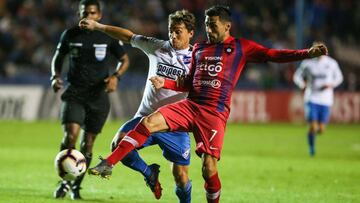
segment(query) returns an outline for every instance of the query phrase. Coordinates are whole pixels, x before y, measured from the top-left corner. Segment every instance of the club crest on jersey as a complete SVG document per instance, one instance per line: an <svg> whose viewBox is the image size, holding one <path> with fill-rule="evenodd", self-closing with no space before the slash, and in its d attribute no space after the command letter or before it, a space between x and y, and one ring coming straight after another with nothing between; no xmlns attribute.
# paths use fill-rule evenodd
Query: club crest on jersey
<svg viewBox="0 0 360 203"><path fill-rule="evenodd" d="M184 54L183 59L184 64L186 64L186 65L191 63L191 56L187 56L185 55Z"/></svg>
<svg viewBox="0 0 360 203"><path fill-rule="evenodd" d="M163 77L174 80L176 80L178 76L183 75L185 75L185 70L181 68L176 66L163 63L158 63L157 70L156 74Z"/></svg>
<svg viewBox="0 0 360 203"><path fill-rule="evenodd" d="M98 61L102 61L106 56L106 52L107 44L93 44L93 46L95 49L95 56Z"/></svg>
<svg viewBox="0 0 360 203"><path fill-rule="evenodd" d="M232 53L234 49L233 48L229 46L230 47L226 47L225 50L225 51L227 54L231 54Z"/></svg>

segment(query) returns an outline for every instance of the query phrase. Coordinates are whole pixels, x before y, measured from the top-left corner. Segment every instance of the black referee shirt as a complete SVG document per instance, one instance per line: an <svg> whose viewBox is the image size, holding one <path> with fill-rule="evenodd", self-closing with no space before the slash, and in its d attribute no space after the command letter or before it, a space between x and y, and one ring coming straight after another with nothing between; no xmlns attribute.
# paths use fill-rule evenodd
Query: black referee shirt
<svg viewBox="0 0 360 203"><path fill-rule="evenodd" d="M111 55L117 59L120 59L125 53L119 41L116 40L99 31L92 31L81 29L77 26L66 30L62 33L60 41L57 47L57 49L61 55L69 54L69 70L67 75L67 79L70 83L72 85L79 87L86 87L103 86L104 84L103 80L109 75L109 70L114 67L109 67L109 60Z"/></svg>

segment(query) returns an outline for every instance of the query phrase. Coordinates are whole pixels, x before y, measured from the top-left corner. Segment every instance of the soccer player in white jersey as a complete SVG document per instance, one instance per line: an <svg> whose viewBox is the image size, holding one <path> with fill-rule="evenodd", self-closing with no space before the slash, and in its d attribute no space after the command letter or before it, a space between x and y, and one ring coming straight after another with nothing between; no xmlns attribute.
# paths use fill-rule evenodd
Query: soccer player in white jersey
<svg viewBox="0 0 360 203"><path fill-rule="evenodd" d="M80 27L91 30L99 30L121 41L129 43L134 47L141 49L149 57L149 66L148 79L156 75L161 76L176 81L179 76L183 76L189 74L189 67L191 60L192 47L190 41L194 33L195 23L195 16L186 10L180 10L169 15L169 40L162 40L135 34L131 31L123 28L108 25L104 25L88 19L85 19L79 22ZM156 133L143 145L138 147L140 148L155 144L159 145L163 151L163 156L173 163L172 170L176 184L175 191L180 203L187 203L191 201L191 182L188 177L188 166L190 163L190 141L188 133L184 132L164 132L162 133ZM151 82L147 80L142 100L138 110L134 117L123 125L116 134L112 143L112 150L116 148L121 139L140 122L141 118L152 113L160 107L180 100L186 98L187 93L179 92L165 89L157 90L152 86ZM159 165L155 164L148 166L140 157L137 151L134 150L122 160L123 164L143 174L147 184L151 189L157 199L161 198L161 186L158 180L159 170Z"/></svg>
<svg viewBox="0 0 360 203"><path fill-rule="evenodd" d="M343 76L336 60L328 56L324 55L317 58L305 60L301 63L294 75L293 80L298 87L305 90L304 94L305 110L305 116L309 124L308 135L309 152L311 157L315 155L315 135L323 133L330 116L330 108L333 103L333 94L334 88L341 84L343 80Z"/></svg>

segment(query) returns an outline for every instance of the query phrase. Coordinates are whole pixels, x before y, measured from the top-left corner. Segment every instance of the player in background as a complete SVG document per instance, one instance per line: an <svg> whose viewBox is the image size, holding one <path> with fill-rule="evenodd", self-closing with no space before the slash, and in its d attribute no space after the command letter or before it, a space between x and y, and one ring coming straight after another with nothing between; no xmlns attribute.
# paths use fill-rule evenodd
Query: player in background
<svg viewBox="0 0 360 203"><path fill-rule="evenodd" d="M190 41L194 33L195 23L195 16L186 10L181 10L170 14L168 18L169 28L169 40L162 40L135 34L131 31L123 28L101 24L87 19L80 21L80 27L92 30L99 30L111 36L124 42L129 43L134 47L141 49L149 57L148 79L154 76L162 76L174 81L180 76L189 74L189 70L192 48ZM158 144L163 151L163 156L168 160L173 163L172 170L176 184L175 191L180 203L186 203L191 201L191 182L188 177L188 166L190 163L190 140L188 132L165 132L163 133L154 133L144 144L136 146L143 148L151 145ZM124 136L138 124L142 117L149 115L163 105L176 102L187 97L187 93L179 92L165 89L157 90L152 86L150 80L147 80L142 100L137 112L133 118L120 127L113 140L112 145L112 151L116 148L121 139L125 139L129 142L134 142L134 140ZM136 150L132 150L128 155L121 160L124 165L143 174L146 182L158 200L161 196L161 187L158 179L159 173L159 165L155 164L148 166L140 156Z"/></svg>
<svg viewBox="0 0 360 203"><path fill-rule="evenodd" d="M88 167L92 158L92 150L96 137L101 131L108 115L110 108L108 93L116 90L119 77L128 69L129 63L128 57L119 42L98 31L92 31L82 30L77 25L64 31L62 35L54 56L52 60L51 71L52 72L51 81L52 89L56 92L63 87L63 82L61 76L63 62L66 56L69 56L69 70L67 74L67 80L69 84L64 92L61 96L62 101L61 112L61 120L63 127L64 135L60 146L60 150L75 148L77 139L80 133L80 129L83 128L80 144L80 150L86 158L86 163ZM86 18L98 21L102 18L99 1L95 0L81 0L79 4L78 9L80 19ZM54 198L63 198L70 189L72 190L71 199L81 199L79 190L84 176L82 176L72 182L62 181L54 193ZM115 57L119 62L116 68L110 66L110 57Z"/></svg>
<svg viewBox="0 0 360 203"><path fill-rule="evenodd" d="M305 116L309 125L307 134L310 156L315 156L315 136L324 132L327 123L330 117L330 109L333 103L334 97L334 89L343 82L343 76L336 60L328 56L322 56L314 59L304 60L296 71L293 77L293 80L300 89L304 90Z"/></svg>
<svg viewBox="0 0 360 203"><path fill-rule="evenodd" d="M134 130L130 131L109 156L94 167L88 170L89 174L103 176L109 176L113 166L135 147L140 146L155 132L162 131L192 131L196 141L196 152L202 159L202 174L205 181L206 198L209 203L216 203L220 201L221 185L218 173L217 164L221 154L226 124L230 111L230 105L231 95L242 70L247 62L256 62L261 63L269 61L278 62L287 62L316 57L327 53L327 48L323 45L318 45L302 50L277 50L264 47L252 41L243 38L237 39L230 35L231 21L231 12L226 6L214 6L205 11L205 24L208 41L195 44L193 50L189 76L175 82L159 76L149 78L157 89L165 88L190 92L187 99L162 107L152 114L143 118Z"/></svg>

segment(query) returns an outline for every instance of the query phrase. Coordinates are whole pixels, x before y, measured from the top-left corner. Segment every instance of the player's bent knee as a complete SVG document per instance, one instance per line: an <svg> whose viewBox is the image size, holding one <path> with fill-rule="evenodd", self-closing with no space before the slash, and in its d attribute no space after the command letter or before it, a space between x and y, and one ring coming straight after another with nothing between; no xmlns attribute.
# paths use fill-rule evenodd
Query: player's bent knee
<svg viewBox="0 0 360 203"><path fill-rule="evenodd" d="M120 132L122 133L116 133L111 143L110 149L112 150L110 151L114 151L120 142L126 134L127 133Z"/></svg>
<svg viewBox="0 0 360 203"><path fill-rule="evenodd" d="M143 118L141 122L141 124L145 126L150 132L160 131L161 130L165 130L168 128L164 118L163 117L161 113L157 112L156 112L152 114Z"/></svg>
<svg viewBox="0 0 360 203"><path fill-rule="evenodd" d="M217 173L217 168L215 166L207 164L208 165L204 165L202 169L202 174L205 179L210 177Z"/></svg>

